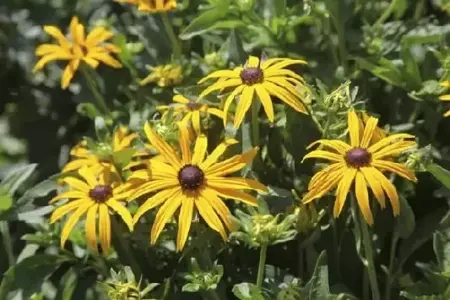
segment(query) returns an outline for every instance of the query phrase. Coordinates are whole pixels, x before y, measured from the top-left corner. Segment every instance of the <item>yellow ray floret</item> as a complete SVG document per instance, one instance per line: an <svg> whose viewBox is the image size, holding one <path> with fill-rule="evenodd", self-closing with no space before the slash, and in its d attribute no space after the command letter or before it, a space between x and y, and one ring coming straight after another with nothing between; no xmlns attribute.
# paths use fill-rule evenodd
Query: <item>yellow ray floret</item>
<svg viewBox="0 0 450 300"><path fill-rule="evenodd" d="M376 136L378 119L370 117L362 123L354 111L349 111L348 116L348 127L350 144L339 140L319 140L312 145L321 144L326 150L315 150L308 153L304 158L318 158L331 161L330 165L317 173L313 176L308 186L308 193L303 197L303 202L307 203L324 196L331 190L336 187L335 195L334 216L338 217L343 208L352 184L354 185L356 200L365 219L368 224L373 224L373 217L370 206L368 189L370 189L381 206L385 208L385 195L390 201L394 215L398 215L400 210L399 200L396 188L382 172L390 172L412 181L416 181L415 174L403 164L393 162L393 158L405 151L417 146L413 140L414 136L407 134L396 134L389 136Z"/></svg>
<svg viewBox="0 0 450 300"><path fill-rule="evenodd" d="M140 11L153 13L164 12L170 11L176 8L177 6L176 0L115 0L118 2L131 4L136 5L138 6L138 10Z"/></svg>
<svg viewBox="0 0 450 300"><path fill-rule="evenodd" d="M219 233L223 239L227 238L225 227L231 230L232 226L229 208L223 203L222 198L234 199L253 206L257 204L256 198L246 193L245 190L266 191L265 187L256 180L228 176L245 167L254 157L259 149L255 148L241 155L236 155L223 161L219 161L229 146L238 142L232 138L225 141L207 156L207 139L204 135L200 135L196 138L192 152L190 146L189 134L183 123L179 123L180 131L180 157L177 151L153 131L148 122L144 129L149 142L153 145L164 158L164 161L156 160L149 164L150 172L144 170L137 171L131 176L132 180L141 178L143 182L132 196L133 199L146 195L152 194L138 210L134 218L135 223L150 209L160 206L151 231L151 243L155 243L167 223L179 210L178 221L177 250L181 250L186 243L194 214L198 213L208 226ZM147 176L151 173L151 179Z"/></svg>
<svg viewBox="0 0 450 300"><path fill-rule="evenodd" d="M44 31L55 39L58 43L54 44L43 44L37 47L35 54L41 57L34 67L33 72L40 70L49 62L61 60L69 62L64 70L61 81L61 86L64 90L68 87L81 62L85 63L95 69L101 62L116 69L121 67L120 63L109 54L114 53L119 53L120 49L116 46L112 44L104 42L114 36L112 32L103 27L95 27L86 37L85 28L79 21L77 17L73 17L70 24L70 31L71 39L66 38L63 34L60 29L54 26L44 26Z"/></svg>
<svg viewBox="0 0 450 300"><path fill-rule="evenodd" d="M133 229L132 216L121 200L130 194L126 192L129 188L128 184L122 184L112 181L107 170L101 174L97 175L89 168L83 167L77 171L81 179L74 177L65 177L61 181L69 187L67 191L53 198L49 203L54 203L63 199L68 199L68 201L60 205L53 212L50 218L50 223L54 223L71 213L64 226L61 235L61 247L64 247L65 243L74 227L83 215L86 215L85 224L85 229L87 242L91 249L97 252L97 234L98 234L102 250L105 255L109 252L111 241L111 228L110 213L117 214L128 227L130 231Z"/></svg>
<svg viewBox="0 0 450 300"><path fill-rule="evenodd" d="M215 91L223 91L229 88L234 90L227 96L224 105L224 123L226 126L227 118L227 114L233 101L239 97L234 118L234 127L238 128L242 122L256 95L258 97L267 116L270 122L274 121L273 97L276 97L297 111L307 114L307 111L302 101L300 92L296 87L304 85L304 81L301 76L286 68L291 65L300 64L307 64L302 60L298 60L283 58L276 58L268 59L263 61L256 57L250 56L245 66L238 67L233 70L222 70L214 72L200 80L199 84L203 83L210 79L217 79L217 81L204 90L200 95L201 98Z"/></svg>
<svg viewBox="0 0 450 300"><path fill-rule="evenodd" d="M450 94L446 94L439 97L440 100L443 101L450 101ZM446 80L448 81L441 82L441 86L449 88L450 86L450 80ZM444 113L444 117L446 117L450 115L450 110L448 110L448 111Z"/></svg>

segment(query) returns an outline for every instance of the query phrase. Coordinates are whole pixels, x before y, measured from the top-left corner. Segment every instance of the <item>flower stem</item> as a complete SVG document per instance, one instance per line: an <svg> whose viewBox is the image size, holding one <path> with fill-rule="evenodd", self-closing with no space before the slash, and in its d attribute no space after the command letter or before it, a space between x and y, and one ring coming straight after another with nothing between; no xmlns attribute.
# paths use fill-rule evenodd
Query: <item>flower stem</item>
<svg viewBox="0 0 450 300"><path fill-rule="evenodd" d="M259 106L257 101L252 101L251 112L252 116L251 114L252 134L252 142L254 147L259 146L260 142L259 122L258 117L259 110Z"/></svg>
<svg viewBox="0 0 450 300"><path fill-rule="evenodd" d="M344 23L342 19L342 12L340 6L340 1L328 0L327 3L328 9L333 17L331 19L337 33L338 37L338 47L341 63L345 74L348 75L349 68L347 58L347 50L346 43L345 30Z"/></svg>
<svg viewBox="0 0 450 300"><path fill-rule="evenodd" d="M172 25L170 21L169 17L167 13L161 13L161 18L166 32L172 44L173 50L173 54L175 59L179 59L181 56L181 47L178 39L175 33Z"/></svg>
<svg viewBox="0 0 450 300"><path fill-rule="evenodd" d="M373 27L379 26L382 24L389 18L393 11L396 5L398 0L392 0L389 6L378 19L374 24Z"/></svg>
<svg viewBox="0 0 450 300"><path fill-rule="evenodd" d="M7 255L8 263L9 266L13 266L15 264L15 260L11 237L8 224L6 221L2 221L1 223L0 221L0 230L2 237L5 251Z"/></svg>
<svg viewBox="0 0 450 300"><path fill-rule="evenodd" d="M359 230L361 235L364 252L364 258L363 263L367 269L367 272L372 293L372 300L380 300L380 294L374 262L374 257L373 246L370 232L367 224L360 210L356 206L355 202L355 198L352 194L352 208L354 212L353 214L355 225Z"/></svg>
<svg viewBox="0 0 450 300"><path fill-rule="evenodd" d="M268 245L265 243L261 245L259 262L258 269L256 284L256 285L260 290L261 288L264 276L265 265L267 250Z"/></svg>
<svg viewBox="0 0 450 300"><path fill-rule="evenodd" d="M399 234L397 228L395 228L394 232L393 232L391 241L389 259L388 273L387 274L385 289L385 295L384 299L386 300L390 300L391 296L391 288L393 273L395 258L395 252L397 244L399 238Z"/></svg>
<svg viewBox="0 0 450 300"><path fill-rule="evenodd" d="M124 238L125 234L124 226L118 222L115 216L111 216L111 221L113 237L112 241L115 249L120 259L123 264L128 264L132 270L136 278L141 278L142 272L138 263L135 257L132 249L129 242Z"/></svg>
<svg viewBox="0 0 450 300"><path fill-rule="evenodd" d="M105 114L110 116L110 112L105 100L103 96L100 92L98 88L97 84L95 80L86 67L81 67L82 72L85 78L89 88L94 96L95 100L96 99L97 103L100 108Z"/></svg>

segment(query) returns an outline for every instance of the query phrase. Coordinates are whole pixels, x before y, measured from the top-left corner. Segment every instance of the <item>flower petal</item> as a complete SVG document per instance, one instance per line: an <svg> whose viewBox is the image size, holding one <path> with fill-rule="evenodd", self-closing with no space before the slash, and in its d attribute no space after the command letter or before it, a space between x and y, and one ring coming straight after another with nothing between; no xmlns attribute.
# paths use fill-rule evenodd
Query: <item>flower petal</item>
<svg viewBox="0 0 450 300"><path fill-rule="evenodd" d="M175 194L171 198L170 200L165 202L159 209L152 227L151 234L151 244L155 244L159 236L166 224L172 217L181 204L183 198L181 190L177 190Z"/></svg>
<svg viewBox="0 0 450 300"><path fill-rule="evenodd" d="M149 210L153 208L158 206L168 199L171 198L180 193L181 189L177 187L178 188L166 189L154 195L146 200L143 205L141 205L136 213L133 218L133 223L136 224L141 217Z"/></svg>
<svg viewBox="0 0 450 300"><path fill-rule="evenodd" d="M181 206L178 223L178 228L177 239L176 243L177 251L181 251L183 249L188 237L192 221L193 212L194 206L194 199L190 197L182 196Z"/></svg>
<svg viewBox="0 0 450 300"><path fill-rule="evenodd" d="M85 229L87 241L87 243L92 250L96 253L97 251L97 233L96 219L98 207L98 204L95 204L89 208L87 212L85 224Z"/></svg>
<svg viewBox="0 0 450 300"><path fill-rule="evenodd" d="M373 225L373 217L370 206L366 181L364 177L363 173L358 171L356 174L355 181L355 188L356 198L360 209L363 216L365 220L369 225Z"/></svg>
<svg viewBox="0 0 450 300"><path fill-rule="evenodd" d="M349 111L347 116L348 120L348 127L350 138L351 146L354 147L360 147L360 139L359 124L359 120L357 115L354 110L350 110L352 111Z"/></svg>
<svg viewBox="0 0 450 300"><path fill-rule="evenodd" d="M192 158L192 164L194 165L198 165L202 163L205 157L207 149L207 143L208 141L206 136L202 134L203 135L201 135L197 137Z"/></svg>
<svg viewBox="0 0 450 300"><path fill-rule="evenodd" d="M364 131L361 142L360 147L365 148L367 148L369 145L370 141L371 141L375 131L377 129L378 119L370 116L365 125Z"/></svg>
<svg viewBox="0 0 450 300"><path fill-rule="evenodd" d="M108 255L111 242L111 222L109 213L108 206L104 204L100 204L99 207L99 233L101 246L103 254Z"/></svg>
<svg viewBox="0 0 450 300"><path fill-rule="evenodd" d="M152 130L148 122L145 123L144 130L146 135L151 144L157 149L160 154L166 158L166 159L174 168L179 169L182 167L181 162L173 148L165 141Z"/></svg>
<svg viewBox="0 0 450 300"><path fill-rule="evenodd" d="M61 233L61 238L60 245L61 243L61 248L64 248L65 243L67 240L71 231L78 221L83 214L93 205L94 205L94 202L90 202L85 201L87 202L82 203L76 210L69 218L65 224Z"/></svg>
<svg viewBox="0 0 450 300"><path fill-rule="evenodd" d="M105 204L118 214L127 226L129 230L129 231L133 231L133 220L131 215L128 209L114 198L108 200Z"/></svg>
<svg viewBox="0 0 450 300"><path fill-rule="evenodd" d="M336 192L336 198L334 206L334 210L333 213L335 217L339 216L343 208L351 185L354 179L357 172L357 169L349 168L344 173L341 180L338 185Z"/></svg>
<svg viewBox="0 0 450 300"><path fill-rule="evenodd" d="M206 185L215 189L238 189L236 190L245 189L250 189L262 192L264 192L267 190L264 185L255 180L243 178L235 177L228 177L224 178L220 177L208 177L207 180Z"/></svg>
<svg viewBox="0 0 450 300"><path fill-rule="evenodd" d="M236 113L234 119L234 126L235 128L239 128L243 120L253 101L253 100L255 89L253 86L249 86L244 88L242 93L239 99L238 104L236 108Z"/></svg>
<svg viewBox="0 0 450 300"><path fill-rule="evenodd" d="M222 237L225 241L227 238L227 234L224 227L222 223L208 201L208 199L204 198L204 196L200 194L199 197L195 197L195 205L200 215L204 220L210 228L218 232Z"/></svg>

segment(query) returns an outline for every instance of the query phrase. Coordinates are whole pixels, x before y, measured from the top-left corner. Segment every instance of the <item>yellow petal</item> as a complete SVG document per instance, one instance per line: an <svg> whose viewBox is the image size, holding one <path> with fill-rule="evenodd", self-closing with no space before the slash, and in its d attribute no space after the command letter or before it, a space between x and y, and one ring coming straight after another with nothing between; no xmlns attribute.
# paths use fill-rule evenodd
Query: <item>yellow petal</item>
<svg viewBox="0 0 450 300"><path fill-rule="evenodd" d="M210 197L206 197L211 195L209 195L206 191L212 191L218 195L219 196L226 199L232 199L240 201L251 206L257 206L257 199L249 194L233 189L220 188L216 188L212 189L207 187L205 190L205 196L208 200L212 201ZM221 203L220 199L219 200Z"/></svg>
<svg viewBox="0 0 450 300"><path fill-rule="evenodd" d="M50 223L53 223L57 221L69 213L86 203L91 201L86 201L86 199L77 199L79 200L68 201L70 202L66 203L59 207L54 210L50 218Z"/></svg>
<svg viewBox="0 0 450 300"><path fill-rule="evenodd" d="M143 195L163 189L167 189L178 186L179 185L178 178L174 178L170 180L166 179L151 181L147 183L140 186L138 190L130 197L133 199L135 199Z"/></svg>
<svg viewBox="0 0 450 300"><path fill-rule="evenodd" d="M99 233L102 251L105 255L109 253L109 250L111 242L111 224L108 206L104 204L100 204L102 205L99 205Z"/></svg>
<svg viewBox="0 0 450 300"><path fill-rule="evenodd" d="M78 172L83 179L88 183L91 188L93 188L98 185L98 180L97 180L95 175L90 168L86 167L82 167L84 168L80 168Z"/></svg>
<svg viewBox="0 0 450 300"><path fill-rule="evenodd" d="M361 172L363 173L367 183L368 183L375 197L379 203L381 207L381 208L385 208L385 196L383 188L381 184L377 179L371 172L372 168L370 167L362 167L364 168L360 168Z"/></svg>
<svg viewBox="0 0 450 300"><path fill-rule="evenodd" d="M183 195L182 197L181 206L178 223L177 244L177 251L181 251L183 249L188 237L192 221L193 210L194 206L194 201L191 197L187 197Z"/></svg>
<svg viewBox="0 0 450 300"><path fill-rule="evenodd" d="M206 154L207 146L207 139L205 135L201 135L197 137L194 149L194 151L192 159L192 164L194 165L198 165L203 162L204 158Z"/></svg>
<svg viewBox="0 0 450 300"><path fill-rule="evenodd" d="M395 216L399 215L400 209L399 200L397 192L395 186L379 171L375 168L371 168L370 171L377 180L379 181L383 188L391 203L394 215Z"/></svg>
<svg viewBox="0 0 450 300"><path fill-rule="evenodd" d="M267 190L264 185L255 180L243 178L235 177L228 177L224 178L218 177L211 177L213 176L207 178L206 185L214 189L238 189L236 190L245 189L250 189L262 192L264 192Z"/></svg>
<svg viewBox="0 0 450 300"><path fill-rule="evenodd" d="M334 150L340 154L344 155L345 153L351 149L351 146L344 142L339 140L331 140L321 139L310 144L307 148L308 149L309 149L318 144L328 147Z"/></svg>
<svg viewBox="0 0 450 300"><path fill-rule="evenodd" d="M367 185L364 176L359 170L356 174L355 181L355 188L356 198L360 209L366 222L370 225L373 225L373 217L370 206L367 188Z"/></svg>
<svg viewBox="0 0 450 300"><path fill-rule="evenodd" d="M220 71L216 71L210 74L198 81L198 84L202 84L204 82L209 79L218 78L223 78L227 77L232 78L239 78L239 73L241 72L237 72L233 70L218 70Z"/></svg>
<svg viewBox="0 0 450 300"><path fill-rule="evenodd" d="M42 44L37 47L35 53L38 56L42 56L51 54L57 52L62 52L67 53L65 49L59 45L53 44Z"/></svg>
<svg viewBox="0 0 450 300"><path fill-rule="evenodd" d="M269 93L277 97L284 102L297 111L303 113L307 114L307 111L304 105L301 101L297 93L293 95L289 92L283 88L276 85L268 81L265 81L262 85Z"/></svg>
<svg viewBox="0 0 450 300"><path fill-rule="evenodd" d="M199 98L203 98L207 95L214 91L218 90L222 90L226 88L242 85L242 81L239 77L238 79L231 79L224 81L218 82L210 86L202 92L199 96Z"/></svg>
<svg viewBox="0 0 450 300"><path fill-rule="evenodd" d="M148 122L145 123L144 130L146 135L151 144L156 148L161 155L165 157L168 162L174 167L177 169L181 169L182 165L180 160L177 156L173 148L165 141L152 130Z"/></svg>
<svg viewBox="0 0 450 300"><path fill-rule="evenodd" d="M73 188L83 192L84 192L86 196L89 192L91 188L90 187L87 183L80 180L76 178L72 177L65 177L60 180Z"/></svg>
<svg viewBox="0 0 450 300"><path fill-rule="evenodd" d="M204 170L206 170L211 166L217 162L218 160L224 153L229 146L233 145L238 143L238 141L234 139L226 139L226 140L217 146L213 151L203 162L199 164L199 167Z"/></svg>
<svg viewBox="0 0 450 300"><path fill-rule="evenodd" d="M259 98L262 105L267 116L267 117L271 123L274 121L274 112L272 102L270 95L262 85L258 84L259 85L255 85L255 90Z"/></svg>
<svg viewBox="0 0 450 300"><path fill-rule="evenodd" d="M69 191L59 194L51 199L49 202L49 204L51 204L61 199L69 199L78 198L82 198L87 196L86 193L74 190L69 190Z"/></svg>
<svg viewBox="0 0 450 300"><path fill-rule="evenodd" d="M186 123L182 122L178 123L179 131L180 145L181 151L183 164L185 165L191 162L192 158L192 156L190 148L190 141L189 132Z"/></svg>
<svg viewBox="0 0 450 300"><path fill-rule="evenodd" d="M70 84L71 80L73 79L74 75L77 70L79 66L80 60L76 59L75 60L71 60L64 70L61 81L61 87L62 89L66 89Z"/></svg>
<svg viewBox="0 0 450 300"><path fill-rule="evenodd" d="M244 118L252 103L255 89L253 86L249 86L244 88L242 93L239 99L238 104L236 108L236 114L234 118L234 126L235 128L239 128Z"/></svg>
<svg viewBox="0 0 450 300"><path fill-rule="evenodd" d="M350 138L351 146L354 147L360 147L359 119L358 118L354 110L350 110L352 111L349 111L347 116L348 118L348 127Z"/></svg>
<svg viewBox="0 0 450 300"><path fill-rule="evenodd" d="M230 210L228 208L222 200L218 196L219 192L208 188L201 191L205 199L206 199L210 202L212 207L219 217L229 230L233 230L233 223L230 218L231 214ZM257 206L257 199L251 196L244 193L240 193L246 195L242 198L241 195L236 195L235 197L223 196L224 194L222 193L221 197L224 197L238 200L243 202L252 206Z"/></svg>
<svg viewBox="0 0 450 300"><path fill-rule="evenodd" d="M96 218L97 214L98 204L95 204L89 208L87 212L85 224L85 229L88 247L89 246L96 254L97 250L97 237Z"/></svg>
<svg viewBox="0 0 450 300"><path fill-rule="evenodd" d="M86 42L86 47L91 48L98 44L103 42L111 38L114 34L110 31L103 27L96 27L89 33L86 39L85 44Z"/></svg>
<svg viewBox="0 0 450 300"><path fill-rule="evenodd" d="M155 244L159 236L166 224L174 214L181 204L182 196L181 190L177 190L177 193L169 200L164 203L159 209L152 227L151 234L151 244Z"/></svg>
<svg viewBox="0 0 450 300"><path fill-rule="evenodd" d="M368 150L369 152L374 154L376 152L390 144L396 141L400 141L404 139L410 139L414 138L414 136L409 134L400 133L398 134L394 134L386 137L377 142L369 147Z"/></svg>
<svg viewBox="0 0 450 300"><path fill-rule="evenodd" d="M200 115L200 111L196 110L197 111L192 112L192 119L191 117L193 127L197 135L201 133L201 124Z"/></svg>
<svg viewBox="0 0 450 300"><path fill-rule="evenodd" d="M341 155L327 151L321 150L315 150L310 152L304 156L303 160L310 158L319 158L328 160L336 162L342 162L344 161L344 157Z"/></svg>
<svg viewBox="0 0 450 300"><path fill-rule="evenodd" d="M372 154L372 158L375 160L384 158L385 157L394 156L418 146L417 145L416 143L411 141L400 141L387 146L383 148Z"/></svg>
<svg viewBox="0 0 450 300"><path fill-rule="evenodd" d="M93 52L89 52L88 57L102 62L105 64L114 68L120 68L122 67L121 63L109 55L105 53Z"/></svg>
<svg viewBox="0 0 450 300"><path fill-rule="evenodd" d="M51 36L55 38L58 42L65 50L69 50L71 46L70 45L69 41L67 39L62 33L59 28L58 28L54 26L44 26L44 31L50 35Z"/></svg>
<svg viewBox="0 0 450 300"><path fill-rule="evenodd" d="M223 108L224 114L223 123L225 128L227 126L227 122L228 112L231 105L233 101L238 94L242 92L242 91L245 87L244 85L240 85L232 92L228 95L225 101L224 106L224 110Z"/></svg>
<svg viewBox="0 0 450 300"><path fill-rule="evenodd" d="M143 205L141 205L136 213L133 218L133 223L136 224L141 217L149 210L153 208L158 206L168 199L173 197L177 195L181 195L181 191L180 188L174 188L170 189L167 189L162 191L147 199Z"/></svg>
<svg viewBox="0 0 450 300"><path fill-rule="evenodd" d="M368 147L371 140L376 129L377 129L378 119L373 117L370 117L367 121L365 125L364 131L361 142L360 147L365 148L367 148Z"/></svg>
<svg viewBox="0 0 450 300"><path fill-rule="evenodd" d="M131 215L128 209L123 205L116 200L114 199L109 199L105 204L118 214L127 226L129 230L129 231L133 231L133 220Z"/></svg>
<svg viewBox="0 0 450 300"><path fill-rule="evenodd" d="M225 241L227 238L227 234L224 228L222 223L213 209L209 203L207 199L205 199L201 194L199 197L195 198L195 204L198 211L201 216L205 221L210 228L218 232L222 237Z"/></svg>
<svg viewBox="0 0 450 300"><path fill-rule="evenodd" d="M69 60L73 59L73 56L74 55L63 52L56 52L44 56L37 62L32 71L33 73L36 72L41 69L48 63L52 61L59 60Z"/></svg>
<svg viewBox="0 0 450 300"><path fill-rule="evenodd" d="M372 166L379 169L389 171L399 175L402 177L415 182L417 181L417 179L413 171L412 171L405 166L401 164L390 161L376 160L372 162Z"/></svg>
<svg viewBox="0 0 450 300"><path fill-rule="evenodd" d="M203 169L207 177L212 176L218 177L222 177L227 175L238 171L245 167L248 163L252 161L258 152L258 147L256 147L241 155L236 155L228 159L218 163L212 164L208 169Z"/></svg>
<svg viewBox="0 0 450 300"><path fill-rule="evenodd" d="M343 169L347 167L345 163L335 163L328 166L315 174L311 179L308 185L308 190L310 190L314 188L318 185L323 184L328 180L328 178L332 177L333 173L338 172L343 172Z"/></svg>
<svg viewBox="0 0 450 300"><path fill-rule="evenodd" d="M80 218L91 206L95 204L94 202L84 202L86 203L82 203L70 217L65 224L61 234L61 248L63 248L68 238L70 233Z"/></svg>
<svg viewBox="0 0 450 300"><path fill-rule="evenodd" d="M345 169L341 169L333 172L326 172L325 170L321 171L322 175L319 176L323 179L321 181L317 181L309 190L307 194L303 196L302 203L306 204L314 200L322 197L325 195L341 181L345 173Z"/></svg>
<svg viewBox="0 0 450 300"><path fill-rule="evenodd" d="M334 206L334 210L333 213L335 217L339 216L343 208L351 185L354 179L357 172L357 170L352 168L350 168L345 171L341 180L338 185L336 192L336 198Z"/></svg>

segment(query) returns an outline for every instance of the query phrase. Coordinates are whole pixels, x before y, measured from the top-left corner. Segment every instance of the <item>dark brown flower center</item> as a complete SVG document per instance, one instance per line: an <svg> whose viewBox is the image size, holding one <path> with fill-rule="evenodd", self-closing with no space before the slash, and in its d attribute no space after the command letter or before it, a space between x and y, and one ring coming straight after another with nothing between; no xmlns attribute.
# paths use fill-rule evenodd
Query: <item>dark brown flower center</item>
<svg viewBox="0 0 450 300"><path fill-rule="evenodd" d="M198 167L194 165L186 165L179 171L178 176L178 178L179 182L183 189L187 190L194 191L200 187L204 182L204 172Z"/></svg>
<svg viewBox="0 0 450 300"><path fill-rule="evenodd" d="M98 185L89 191L89 196L97 202L102 203L108 200L113 195L113 191L110 185Z"/></svg>
<svg viewBox="0 0 450 300"><path fill-rule="evenodd" d="M244 84L248 85L252 85L257 83L261 83L263 81L264 77L263 71L258 67L253 67L249 68L245 68L241 71L240 76L241 79Z"/></svg>
<svg viewBox="0 0 450 300"><path fill-rule="evenodd" d="M345 156L345 160L348 165L352 167L357 168L369 165L371 161L371 155L366 149L360 148L353 148L347 152Z"/></svg>
<svg viewBox="0 0 450 300"><path fill-rule="evenodd" d="M202 104L194 102L190 102L185 105L187 106L189 110L193 111L195 110L199 110L201 108Z"/></svg>

